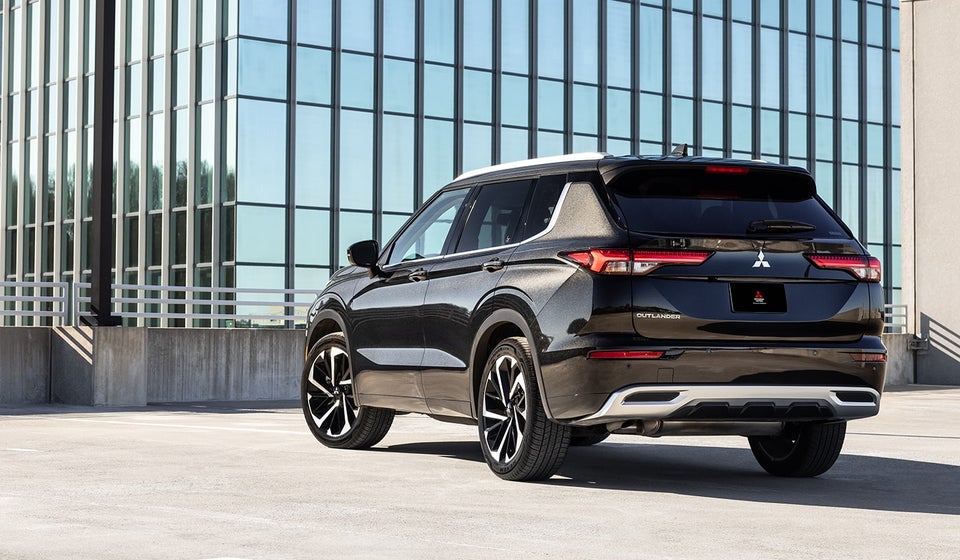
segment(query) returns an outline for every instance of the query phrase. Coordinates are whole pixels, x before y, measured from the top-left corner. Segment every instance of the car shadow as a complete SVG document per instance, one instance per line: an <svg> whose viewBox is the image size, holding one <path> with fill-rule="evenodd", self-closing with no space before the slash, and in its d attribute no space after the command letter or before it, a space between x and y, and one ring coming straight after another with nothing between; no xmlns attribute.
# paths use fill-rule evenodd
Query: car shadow
<svg viewBox="0 0 960 560"><path fill-rule="evenodd" d="M960 466L920 461L847 454L842 454L832 469L818 478L785 478L770 476L757 465L749 449L719 448L666 444L651 445L605 442L591 447L570 448L565 461L556 476L538 484L612 490L666 493L745 501L888 511L960 515ZM379 449L388 452L423 454L476 462L484 461L478 442L451 441L445 442L400 444Z"/></svg>

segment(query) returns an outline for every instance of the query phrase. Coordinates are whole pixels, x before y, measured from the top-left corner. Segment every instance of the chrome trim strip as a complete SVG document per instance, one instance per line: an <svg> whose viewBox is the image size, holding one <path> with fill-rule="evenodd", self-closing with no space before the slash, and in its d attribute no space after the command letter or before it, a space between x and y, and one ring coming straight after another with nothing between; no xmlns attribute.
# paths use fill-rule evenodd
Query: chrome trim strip
<svg viewBox="0 0 960 560"><path fill-rule="evenodd" d="M611 154L604 152L586 152L582 153L578 153L544 157L498 164L464 172L455 179L454 182L460 181L465 179L492 172L529 167L546 164L598 160L611 156Z"/></svg>
<svg viewBox="0 0 960 560"><path fill-rule="evenodd" d="M585 426L625 420L651 420L664 419L684 407L702 402L725 402L735 406L757 401L771 402L777 405L786 405L803 401L816 401L831 407L837 419L849 419L873 416L879 411L880 394L876 390L864 387L808 386L772 386L718 385L644 385L628 387L613 393L596 413L570 423ZM624 402L631 396L666 392L678 392L678 396L669 401ZM839 400L837 392L859 392L871 395L874 402L853 402Z"/></svg>

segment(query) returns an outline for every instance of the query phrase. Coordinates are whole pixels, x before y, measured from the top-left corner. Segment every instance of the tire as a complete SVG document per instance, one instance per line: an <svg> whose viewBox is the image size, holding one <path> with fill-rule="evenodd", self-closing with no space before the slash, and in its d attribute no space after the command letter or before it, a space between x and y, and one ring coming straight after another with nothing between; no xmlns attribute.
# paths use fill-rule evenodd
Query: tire
<svg viewBox="0 0 960 560"><path fill-rule="evenodd" d="M481 446L487 464L496 475L506 480L523 481L547 479L557 472L563 462L570 439L570 428L550 421L543 408L534 365L527 342L524 338L515 337L502 340L490 355L484 367L478 394L478 423Z"/></svg>
<svg viewBox="0 0 960 560"><path fill-rule="evenodd" d="M369 448L383 439L391 426L394 416L394 410L360 406L356 405L352 384L353 378L343 333L332 333L321 338L310 351L303 369L301 381L301 404L306 422L311 432L323 445L333 448L354 449Z"/></svg>
<svg viewBox="0 0 960 560"><path fill-rule="evenodd" d="M748 438L752 452L760 465L771 475L790 477L812 477L820 475L831 468L840 454L846 431L846 421L826 423L811 423L788 425L783 435L775 436L756 436Z"/></svg>
<svg viewBox="0 0 960 560"><path fill-rule="evenodd" d="M611 434L602 426L589 426L591 427L573 428L571 432L570 443L571 446L591 446L600 443L608 438Z"/></svg>

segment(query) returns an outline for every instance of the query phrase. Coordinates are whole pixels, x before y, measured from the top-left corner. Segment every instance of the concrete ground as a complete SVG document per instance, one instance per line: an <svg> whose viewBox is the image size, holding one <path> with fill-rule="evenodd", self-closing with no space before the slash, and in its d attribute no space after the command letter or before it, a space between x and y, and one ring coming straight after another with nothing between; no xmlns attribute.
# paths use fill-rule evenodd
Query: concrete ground
<svg viewBox="0 0 960 560"><path fill-rule="evenodd" d="M325 449L311 437L294 403L177 405L124 409L43 406L0 409L0 558L179 558L602 558L960 558L960 388L913 387L885 394L880 416L850 424L844 452L832 470L817 479L779 479L766 475L755 462L744 439L735 437L681 437L657 439L615 436L592 448L573 448L559 474L546 483L508 483L495 477L483 463L474 427L443 424L418 415L399 416L383 444L368 452Z"/></svg>

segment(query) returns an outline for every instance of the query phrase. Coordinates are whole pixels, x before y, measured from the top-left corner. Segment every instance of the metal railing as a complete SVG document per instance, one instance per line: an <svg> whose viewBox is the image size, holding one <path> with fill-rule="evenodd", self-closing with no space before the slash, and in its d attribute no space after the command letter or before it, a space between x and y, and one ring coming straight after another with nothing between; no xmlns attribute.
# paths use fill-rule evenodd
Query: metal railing
<svg viewBox="0 0 960 560"><path fill-rule="evenodd" d="M907 326L908 306L905 304L884 304L884 333L891 334L902 334L907 333Z"/></svg>
<svg viewBox="0 0 960 560"><path fill-rule="evenodd" d="M69 320L69 313L70 309L69 300L70 295L69 284L65 282L34 282L0 281L2 310L0 313L5 317L15 318L14 322L21 324L34 325L34 319L40 319L36 324L50 324L55 323L63 324ZM5 318L4 323L12 322Z"/></svg>
<svg viewBox="0 0 960 560"><path fill-rule="evenodd" d="M308 310L317 294L315 290L165 286L137 284L112 284L114 315L125 320L125 324L156 326L290 327L305 324ZM73 316L75 324L80 318L92 316L90 308L90 283L73 283Z"/></svg>

